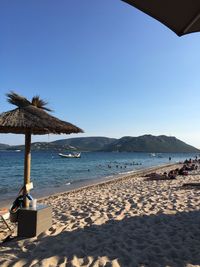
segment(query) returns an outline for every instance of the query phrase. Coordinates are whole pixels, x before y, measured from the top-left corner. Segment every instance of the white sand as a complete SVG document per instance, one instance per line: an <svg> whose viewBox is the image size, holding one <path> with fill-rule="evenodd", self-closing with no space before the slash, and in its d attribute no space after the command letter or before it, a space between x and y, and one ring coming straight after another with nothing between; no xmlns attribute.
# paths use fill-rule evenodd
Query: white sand
<svg viewBox="0 0 200 267"><path fill-rule="evenodd" d="M75 266L91 266L95 267L102 266L122 267L147 266L170 266L174 267L193 266L200 266L200 189L182 189L181 185L186 182L200 182L200 169L185 177L179 175L176 180L158 181L144 181L141 175L125 177L114 181L88 187L83 189L48 197L40 201L53 207L53 227L35 238L27 239L21 239L17 238L0 245L0 266L33 266L37 267L44 266ZM160 172L167 171L176 167L164 167ZM1 228L0 237L5 236L6 230Z"/></svg>

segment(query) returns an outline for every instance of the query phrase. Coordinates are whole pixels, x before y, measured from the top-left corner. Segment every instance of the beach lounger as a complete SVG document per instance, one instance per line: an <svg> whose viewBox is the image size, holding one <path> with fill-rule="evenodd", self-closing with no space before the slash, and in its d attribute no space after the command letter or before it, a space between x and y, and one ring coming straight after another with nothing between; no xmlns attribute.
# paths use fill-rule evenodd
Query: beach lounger
<svg viewBox="0 0 200 267"><path fill-rule="evenodd" d="M189 188L187 189L192 188L200 189L200 183L198 182L192 182L190 183L186 183L182 185L182 188Z"/></svg>
<svg viewBox="0 0 200 267"><path fill-rule="evenodd" d="M174 177L170 177L166 174L162 174L152 173L151 174L144 176L148 178L145 179L145 181L157 181L161 180L165 181L166 180L171 180L176 178Z"/></svg>
<svg viewBox="0 0 200 267"><path fill-rule="evenodd" d="M0 221L4 221L3 222L9 230L11 233L12 231L6 220L8 220L10 216L9 210L7 208L4 208L0 209Z"/></svg>

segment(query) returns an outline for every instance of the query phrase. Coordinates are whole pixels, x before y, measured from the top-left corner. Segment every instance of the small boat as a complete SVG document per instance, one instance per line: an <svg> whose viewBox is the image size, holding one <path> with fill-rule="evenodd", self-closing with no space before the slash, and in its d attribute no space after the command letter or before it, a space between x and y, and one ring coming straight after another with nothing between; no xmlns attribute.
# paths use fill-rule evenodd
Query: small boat
<svg viewBox="0 0 200 267"><path fill-rule="evenodd" d="M64 154L61 153L57 154L61 157L66 158L80 158L81 157L81 153L72 153Z"/></svg>

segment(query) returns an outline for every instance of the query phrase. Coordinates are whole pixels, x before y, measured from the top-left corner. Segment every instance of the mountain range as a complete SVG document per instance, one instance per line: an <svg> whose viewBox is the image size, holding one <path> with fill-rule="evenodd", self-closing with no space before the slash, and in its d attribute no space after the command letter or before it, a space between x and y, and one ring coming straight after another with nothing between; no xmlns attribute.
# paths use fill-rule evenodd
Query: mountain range
<svg viewBox="0 0 200 267"><path fill-rule="evenodd" d="M51 142L36 142L31 144L31 149L36 151L46 150L67 151L65 150L76 151L89 151L124 152L133 152L166 153L199 153L200 150L192 146L187 144L180 140L175 137L168 136L162 135L158 136L148 135L141 135L143 136L136 137L126 136L119 139L114 138L100 137L85 137L71 138L59 140ZM0 150L24 150L24 145L11 146L4 144L0 144Z"/></svg>

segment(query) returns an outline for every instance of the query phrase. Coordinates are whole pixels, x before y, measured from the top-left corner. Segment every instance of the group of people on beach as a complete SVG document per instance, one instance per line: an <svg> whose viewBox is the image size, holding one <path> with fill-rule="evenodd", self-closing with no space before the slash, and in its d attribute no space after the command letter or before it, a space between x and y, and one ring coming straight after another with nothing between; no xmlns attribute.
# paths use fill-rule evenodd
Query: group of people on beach
<svg viewBox="0 0 200 267"><path fill-rule="evenodd" d="M188 175L189 170L190 171L197 170L198 166L197 163L200 163L200 160L197 160L197 158L194 160L191 159L187 160L187 159L183 162L183 166L180 168L178 168L171 170L167 173L168 172L165 172L162 174L155 173L155 172L147 174L143 177L146 177L146 181L153 180L167 180L176 179L177 175Z"/></svg>

